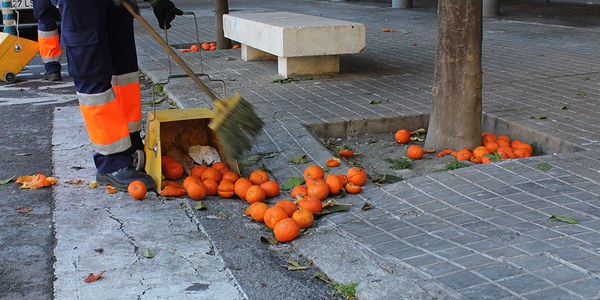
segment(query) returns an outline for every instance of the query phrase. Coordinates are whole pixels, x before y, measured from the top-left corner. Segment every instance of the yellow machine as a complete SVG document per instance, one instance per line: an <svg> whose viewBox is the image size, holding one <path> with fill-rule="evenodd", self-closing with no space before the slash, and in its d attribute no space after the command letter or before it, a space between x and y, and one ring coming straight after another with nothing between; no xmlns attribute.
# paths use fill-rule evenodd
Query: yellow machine
<svg viewBox="0 0 600 300"><path fill-rule="evenodd" d="M0 80L12 83L16 80L16 76L35 56L38 52L38 47L37 42L26 39L9 34L0 32Z"/></svg>
<svg viewBox="0 0 600 300"><path fill-rule="evenodd" d="M161 190L162 177L161 156L166 154L167 150L174 147L185 153L190 146L200 145L213 147L218 151L222 161L228 164L231 170L239 173L239 168L237 162L228 160L224 155L215 132L210 129L208 125L211 119L215 116L215 111L205 108L192 108L190 109L181 109L159 110L148 113L145 140L145 170L154 180L157 186L157 192Z"/></svg>

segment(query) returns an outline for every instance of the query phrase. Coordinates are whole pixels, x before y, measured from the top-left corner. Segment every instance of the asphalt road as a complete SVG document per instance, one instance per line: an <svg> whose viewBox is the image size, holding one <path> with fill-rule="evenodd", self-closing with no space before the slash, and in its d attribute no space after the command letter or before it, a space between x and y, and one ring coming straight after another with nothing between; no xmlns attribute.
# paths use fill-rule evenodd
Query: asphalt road
<svg viewBox="0 0 600 300"><path fill-rule="evenodd" d="M52 189L20 190L13 180L0 186L0 198L2 202L0 208L0 299L51 299L53 292L53 249L54 243L52 219L53 201ZM42 82L40 74L44 71L40 61L34 60L31 64L22 70L15 84L0 83L0 174L0 181L16 176L43 173L48 175L52 174L51 140L53 111L55 107L74 104L72 81L67 80L59 83Z"/></svg>

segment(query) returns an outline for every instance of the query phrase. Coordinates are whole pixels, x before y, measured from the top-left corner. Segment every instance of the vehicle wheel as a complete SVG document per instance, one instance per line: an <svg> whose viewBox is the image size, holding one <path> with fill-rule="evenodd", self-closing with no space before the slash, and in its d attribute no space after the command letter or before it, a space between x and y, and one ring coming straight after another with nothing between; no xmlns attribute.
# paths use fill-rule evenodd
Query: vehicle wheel
<svg viewBox="0 0 600 300"><path fill-rule="evenodd" d="M5 73L4 77L4 81L11 83L14 83L16 79L16 77L14 73L10 72L6 73Z"/></svg>
<svg viewBox="0 0 600 300"><path fill-rule="evenodd" d="M145 168L145 154L143 150L138 150L132 154L132 156L133 166L139 171L143 171Z"/></svg>

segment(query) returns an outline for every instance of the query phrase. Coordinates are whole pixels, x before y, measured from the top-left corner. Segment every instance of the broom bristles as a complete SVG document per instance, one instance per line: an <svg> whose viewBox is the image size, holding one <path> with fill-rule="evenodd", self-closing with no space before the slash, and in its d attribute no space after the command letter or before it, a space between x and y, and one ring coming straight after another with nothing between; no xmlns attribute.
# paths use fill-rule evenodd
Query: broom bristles
<svg viewBox="0 0 600 300"><path fill-rule="evenodd" d="M250 149L254 140L263 128L264 123L256 113L251 103L244 99L238 94L232 97L225 99L215 101L216 115L209 124L209 127L216 132L223 151L227 158L233 160L237 160L242 156L243 152Z"/></svg>

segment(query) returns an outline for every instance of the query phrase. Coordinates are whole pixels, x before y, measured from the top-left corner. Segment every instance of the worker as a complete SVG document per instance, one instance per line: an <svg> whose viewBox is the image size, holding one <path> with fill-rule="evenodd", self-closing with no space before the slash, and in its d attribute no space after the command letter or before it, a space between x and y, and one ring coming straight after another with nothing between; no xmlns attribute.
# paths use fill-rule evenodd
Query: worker
<svg viewBox="0 0 600 300"><path fill-rule="evenodd" d="M44 64L45 70L44 76L47 81L58 81L62 80L61 71L61 66L60 62L62 54L59 41L58 27L57 23L59 20L59 10L48 0L35 0L33 3L34 16L38 23L38 44L40 56Z"/></svg>
<svg viewBox="0 0 600 300"><path fill-rule="evenodd" d="M89 136L96 152L93 157L96 168L96 181L101 184L109 184L121 190L127 190L128 184L135 180L141 180L149 190L155 190L155 184L152 178L142 170L137 170L133 165L132 154L144 148L140 133L142 128L141 119L141 99L132 15L124 8L119 0L51 0L57 2L62 16L62 43L66 50L69 75L73 78L81 110ZM184 13L168 0L149 0L161 28L169 28L171 20ZM128 2L137 8L134 1L122 0Z"/></svg>

